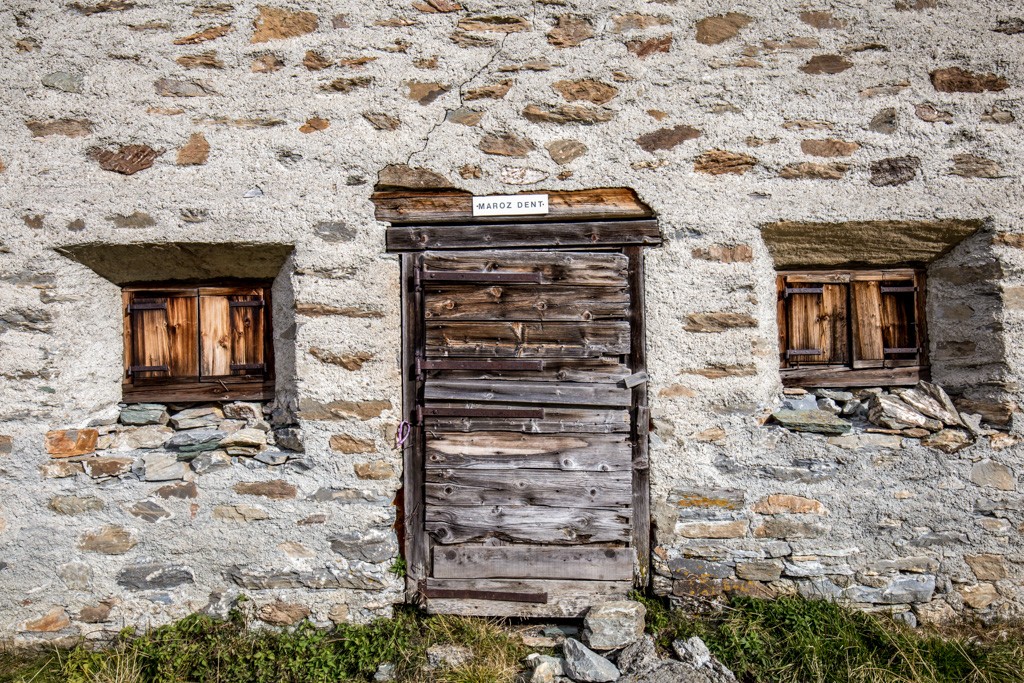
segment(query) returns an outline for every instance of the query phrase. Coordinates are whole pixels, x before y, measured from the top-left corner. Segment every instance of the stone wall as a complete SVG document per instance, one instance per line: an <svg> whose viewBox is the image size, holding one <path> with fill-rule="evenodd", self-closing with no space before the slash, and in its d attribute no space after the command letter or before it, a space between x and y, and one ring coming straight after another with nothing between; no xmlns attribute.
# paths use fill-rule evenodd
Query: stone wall
<svg viewBox="0 0 1024 683"><path fill-rule="evenodd" d="M1021 387L1024 358L1024 238L1021 141L1024 18L1002 1L899 0L846 2L480 2L441 0L364 3L157 2L153 0L10 0L2 10L0 119L0 633L27 641L160 623L249 593L269 623L370 618L401 599L402 580L386 571L397 556L392 528L402 463L392 437L400 416L398 268L368 199L382 169L393 164L427 169L476 194L618 186L634 188L658 215L667 244L647 255L647 309L657 590L681 595L789 591L834 595L929 620L965 607L983 616L1018 615L1023 606ZM774 266L759 229L772 222L931 221L982 220L982 231L930 266L929 311L933 373L969 414L982 414L997 430L950 454L903 435L859 433L839 441L764 424L782 400L776 346ZM230 467L203 473L158 450L142 454L139 431L118 431L122 361L119 287L57 251L83 245L186 243L287 244L294 249L278 277L289 296L275 299L275 346L287 377L273 406L304 432L305 454L278 465L240 454ZM58 459L46 447L90 449L91 427L107 452ZM155 463L165 463L181 480L151 481Z"/></svg>

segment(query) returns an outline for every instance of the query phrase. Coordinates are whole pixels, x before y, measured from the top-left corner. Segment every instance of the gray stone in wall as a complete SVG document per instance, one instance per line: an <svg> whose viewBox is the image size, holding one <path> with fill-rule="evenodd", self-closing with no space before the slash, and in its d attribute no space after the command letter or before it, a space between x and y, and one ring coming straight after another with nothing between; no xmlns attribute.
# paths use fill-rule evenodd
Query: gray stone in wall
<svg viewBox="0 0 1024 683"><path fill-rule="evenodd" d="M223 410L214 406L200 406L202 407L191 408L181 411L171 416L170 421L171 425L176 429L192 429L216 426L224 417Z"/></svg>
<svg viewBox="0 0 1024 683"><path fill-rule="evenodd" d="M855 602L882 604L900 604L929 602L934 594L936 586L936 580L934 575L917 575L913 576L897 576L883 588L872 588L864 586L853 586L845 590L842 596Z"/></svg>
<svg viewBox="0 0 1024 683"><path fill-rule="evenodd" d="M834 463L816 459L798 458L792 461L789 467L772 465L763 467L764 473L773 478L785 482L818 483L830 480L837 476L839 469Z"/></svg>
<svg viewBox="0 0 1024 683"><path fill-rule="evenodd" d="M165 406L161 404L143 403L141 404L132 404L127 406L121 411L119 419L122 424L134 426L155 425L164 425L168 423L170 418Z"/></svg>
<svg viewBox="0 0 1024 683"><path fill-rule="evenodd" d="M186 453L214 450L228 434L222 430L204 429L194 429L186 431L182 431L176 434L167 441L165 445L170 448L174 448Z"/></svg>
<svg viewBox="0 0 1024 683"><path fill-rule="evenodd" d="M193 571L189 568L178 564L152 562L127 567L120 572L117 577L117 583L123 587L136 591L151 590L164 590L195 582Z"/></svg>
<svg viewBox="0 0 1024 683"><path fill-rule="evenodd" d="M256 453L253 457L258 461L265 464L276 466L285 464L289 459L288 454L277 450L266 450Z"/></svg>
<svg viewBox="0 0 1024 683"><path fill-rule="evenodd" d="M772 413L772 419L781 426L792 431L817 433L829 435L840 435L849 432L852 428L852 424L838 417L833 413L818 409L816 404L814 410L779 410Z"/></svg>
<svg viewBox="0 0 1024 683"><path fill-rule="evenodd" d="M968 537L964 533L957 531L942 531L940 532L928 532L920 535L911 540L911 545L919 547L944 546L955 546L966 545L968 542Z"/></svg>
<svg viewBox="0 0 1024 683"><path fill-rule="evenodd" d="M262 404L254 402L235 402L224 405L222 409L223 414L226 418L243 420L254 423L263 420L263 409Z"/></svg>
<svg viewBox="0 0 1024 683"><path fill-rule="evenodd" d="M229 570L226 575L238 586L251 590L263 590L293 588L328 589L337 589L341 588L370 590L382 588L386 584L383 574L367 564L367 570L357 567L347 569L323 568L310 571L288 570L282 571L250 570L238 567Z"/></svg>
<svg viewBox="0 0 1024 683"><path fill-rule="evenodd" d="M803 597L809 599L839 599L843 594L843 589L828 578L817 578L806 581L796 581L798 593Z"/></svg>
<svg viewBox="0 0 1024 683"><path fill-rule="evenodd" d="M394 534L382 532L378 530L373 530L367 532L347 531L330 538L331 549L347 559L375 563L387 561L395 557L398 552L398 544Z"/></svg>
<svg viewBox="0 0 1024 683"><path fill-rule="evenodd" d="M701 559L682 557L678 557L669 560L669 567L674 578L691 578L695 576L704 576L712 578L729 578L734 576L734 568L730 564L722 562L714 562Z"/></svg>
<svg viewBox="0 0 1024 683"><path fill-rule="evenodd" d="M71 562L60 565L57 569L57 574L68 588L72 590L85 591L91 589L93 572L92 568L89 564L82 562Z"/></svg>
<svg viewBox="0 0 1024 683"><path fill-rule="evenodd" d="M761 581L768 582L778 580L781 576L783 564L780 560L750 560L736 563L736 573L737 577L744 580Z"/></svg>
<svg viewBox="0 0 1024 683"><path fill-rule="evenodd" d="M145 481L166 481L183 479L189 468L188 463L180 462L175 455L160 453L149 453L143 457L143 477Z"/></svg>
<svg viewBox="0 0 1024 683"><path fill-rule="evenodd" d="M83 92L84 84L84 79L81 74L58 71L46 75L41 79L41 83L47 87L69 93L80 94Z"/></svg>
<svg viewBox="0 0 1024 683"><path fill-rule="evenodd" d="M290 427L286 428L278 429L273 432L276 445L285 449L297 452L304 452L304 437L302 429Z"/></svg>
<svg viewBox="0 0 1024 683"><path fill-rule="evenodd" d="M336 489L324 487L317 490L309 499L318 502L331 502L345 504L367 504L377 506L390 506L390 497L364 490L348 489Z"/></svg>
<svg viewBox="0 0 1024 683"><path fill-rule="evenodd" d="M208 474L220 470L231 468L231 458L225 453L221 451L214 451L200 454L190 461L191 468L198 474Z"/></svg>

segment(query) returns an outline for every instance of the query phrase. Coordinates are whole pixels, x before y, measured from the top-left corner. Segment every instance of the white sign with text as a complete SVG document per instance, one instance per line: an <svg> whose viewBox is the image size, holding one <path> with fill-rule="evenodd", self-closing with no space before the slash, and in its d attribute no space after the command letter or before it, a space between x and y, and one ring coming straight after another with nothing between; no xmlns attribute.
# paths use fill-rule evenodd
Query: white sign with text
<svg viewBox="0 0 1024 683"><path fill-rule="evenodd" d="M476 196L472 197L473 216L502 216L548 214L549 210L548 194L532 194L530 195L506 195Z"/></svg>

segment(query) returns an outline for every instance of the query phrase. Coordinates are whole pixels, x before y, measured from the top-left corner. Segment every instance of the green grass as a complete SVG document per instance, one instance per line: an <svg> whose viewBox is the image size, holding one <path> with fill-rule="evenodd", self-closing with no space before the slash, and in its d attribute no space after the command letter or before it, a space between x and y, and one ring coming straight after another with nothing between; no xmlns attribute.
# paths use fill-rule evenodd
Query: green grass
<svg viewBox="0 0 1024 683"><path fill-rule="evenodd" d="M734 671L741 681L773 683L816 683L837 682L868 683L1024 683L1024 628L981 629L962 624L944 631L913 629L889 619L842 607L834 603L787 597L774 600L736 598L720 612L696 618L668 608L662 600L643 599L648 607L648 629L657 636L658 644L667 649L675 638L701 637L716 656Z"/></svg>
<svg viewBox="0 0 1024 683"><path fill-rule="evenodd" d="M141 634L125 631L107 649L95 650L82 645L69 650L0 653L0 683L244 683L319 683L369 680L382 662L394 662L400 680L439 683L503 683L514 679L521 659L528 653L520 639L493 620L424 615L403 608L391 619L380 619L368 625L342 625L330 630L315 628L307 622L285 632L249 628L241 612L224 621L194 614L176 623ZM443 642L472 647L474 660L459 667L426 671L426 648Z"/></svg>
<svg viewBox="0 0 1024 683"><path fill-rule="evenodd" d="M105 649L97 650L81 645L71 649L40 651L0 651L0 683L312 683L369 680L381 662L395 663L399 680L432 683L512 683L528 650L506 622L447 616L428 616L411 609L398 609L393 619L381 619L365 626L343 625L327 631L306 624L283 632L250 628L247 614L238 611L226 622L196 615L140 635L127 631ZM669 608L666 601L634 595L648 606L648 629L666 651L674 639L696 635L746 683L1024 683L1024 628L1007 625L984 628L962 624L941 631L909 628L886 619L825 602L788 598L769 601L738 597L721 610L697 616ZM426 649L435 644L454 644L471 648L475 657L460 667L427 670Z"/></svg>

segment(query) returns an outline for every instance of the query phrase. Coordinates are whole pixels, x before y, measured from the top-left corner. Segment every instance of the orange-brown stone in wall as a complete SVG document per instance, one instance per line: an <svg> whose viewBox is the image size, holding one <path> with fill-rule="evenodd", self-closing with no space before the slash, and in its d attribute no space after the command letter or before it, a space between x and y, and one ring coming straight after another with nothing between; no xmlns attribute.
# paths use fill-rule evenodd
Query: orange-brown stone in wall
<svg viewBox="0 0 1024 683"><path fill-rule="evenodd" d="M206 163L210 150L210 146L203 133L193 133L187 142L177 153L176 164L180 166L195 165L201 165Z"/></svg>
<svg viewBox="0 0 1024 683"><path fill-rule="evenodd" d="M695 171L712 175L723 175L727 174L742 175L755 166L758 162L757 158L750 155L722 150L710 150L696 157L694 165Z"/></svg>
<svg viewBox="0 0 1024 683"><path fill-rule="evenodd" d="M578 46L594 36L593 27L587 19L573 15L566 14L559 17L555 26L547 35L548 42L558 48L565 48Z"/></svg>
<svg viewBox="0 0 1024 683"><path fill-rule="evenodd" d="M71 429L69 430L55 430L47 432L45 439L45 446L48 453L54 458L63 458L89 454L95 451L98 438L98 433L96 429Z"/></svg>
<svg viewBox="0 0 1024 683"><path fill-rule="evenodd" d="M968 71L958 67L951 67L930 72L931 81L935 90L942 92L977 93L988 91L998 92L1008 88L1010 83L1004 78L992 73L981 74Z"/></svg>
<svg viewBox="0 0 1024 683"><path fill-rule="evenodd" d="M302 11L295 11L279 8L258 6L258 14L253 23L255 30L250 42L255 43L267 42L271 40L286 39L308 34L316 30L318 26L318 16L314 13Z"/></svg>
<svg viewBox="0 0 1024 683"><path fill-rule="evenodd" d="M204 43L224 36L231 32L232 28L231 24L225 24L208 28L193 34L172 41L174 45L188 45Z"/></svg>
<svg viewBox="0 0 1024 683"><path fill-rule="evenodd" d="M30 620L24 623L20 630L26 632L49 633L59 631L71 625L70 619L63 607L56 606L44 615L36 619Z"/></svg>
<svg viewBox="0 0 1024 683"><path fill-rule="evenodd" d="M579 100L585 100L595 104L604 104L610 101L618 94L619 90L614 86L591 79L582 79L573 81L564 80L556 82L551 86L567 101L571 102Z"/></svg>
<svg viewBox="0 0 1024 683"><path fill-rule="evenodd" d="M708 45L719 44L738 35L740 30L751 23L751 17L740 13L731 12L724 15L708 17L696 23L696 38L697 42Z"/></svg>
<svg viewBox="0 0 1024 683"><path fill-rule="evenodd" d="M331 449L336 452L345 454L364 453L371 453L376 451L376 445L371 441L357 438L344 434L335 434L330 437L329 444Z"/></svg>
<svg viewBox="0 0 1024 683"><path fill-rule="evenodd" d="M641 59L657 53L668 53L673 43L673 37L671 33L666 35L647 39L639 39L627 41L625 45L628 51Z"/></svg>
<svg viewBox="0 0 1024 683"><path fill-rule="evenodd" d="M278 479L261 482L240 482L233 487L236 492L240 494L266 497L272 499L288 499L295 498L298 491L295 486L283 480Z"/></svg>

